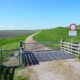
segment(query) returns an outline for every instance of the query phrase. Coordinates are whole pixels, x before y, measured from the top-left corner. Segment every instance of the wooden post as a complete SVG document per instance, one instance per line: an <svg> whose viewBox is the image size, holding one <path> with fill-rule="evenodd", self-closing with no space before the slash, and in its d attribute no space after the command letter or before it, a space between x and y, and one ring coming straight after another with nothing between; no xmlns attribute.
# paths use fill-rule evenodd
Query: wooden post
<svg viewBox="0 0 80 80"><path fill-rule="evenodd" d="M70 49L70 43L68 43L68 54L70 52L69 47Z"/></svg>
<svg viewBox="0 0 80 80"><path fill-rule="evenodd" d="M73 52L73 48L72 43L70 43L71 51L72 54Z"/></svg>
<svg viewBox="0 0 80 80"><path fill-rule="evenodd" d="M62 49L64 42L63 44L64 40L62 38L60 42L61 47L60 50L63 51L63 49Z"/></svg>
<svg viewBox="0 0 80 80"><path fill-rule="evenodd" d="M80 42L78 45L78 55L80 55Z"/></svg>
<svg viewBox="0 0 80 80"><path fill-rule="evenodd" d="M62 39L60 42L60 49L62 52Z"/></svg>

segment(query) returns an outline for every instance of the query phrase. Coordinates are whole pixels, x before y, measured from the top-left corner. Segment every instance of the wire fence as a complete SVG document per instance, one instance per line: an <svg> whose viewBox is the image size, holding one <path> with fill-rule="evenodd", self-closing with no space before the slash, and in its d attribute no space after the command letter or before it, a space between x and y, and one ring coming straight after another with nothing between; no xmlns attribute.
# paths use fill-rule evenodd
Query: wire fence
<svg viewBox="0 0 80 80"><path fill-rule="evenodd" d="M0 50L0 64L8 66L19 66L20 64L20 49L15 49L13 50Z"/></svg>
<svg viewBox="0 0 80 80"><path fill-rule="evenodd" d="M54 50L54 48L50 48L50 46L55 44L59 44L59 42L54 42L54 41L45 41L45 42L44 41L42 43L26 43L22 41L20 42L20 48L17 49L13 49L13 50L0 50L0 64L2 64L2 65L6 65L6 66L19 66L23 64L23 60L22 59L23 59L23 54L22 53L24 53L24 51L28 51L28 52L43 52L43 51L53 51ZM23 52L22 52L23 51Z"/></svg>

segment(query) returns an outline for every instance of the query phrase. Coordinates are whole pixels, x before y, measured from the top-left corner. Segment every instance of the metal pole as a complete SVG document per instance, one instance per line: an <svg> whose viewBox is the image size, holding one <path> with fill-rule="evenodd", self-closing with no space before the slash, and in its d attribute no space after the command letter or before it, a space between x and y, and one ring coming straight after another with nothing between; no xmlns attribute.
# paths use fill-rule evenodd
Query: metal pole
<svg viewBox="0 0 80 80"><path fill-rule="evenodd" d="M19 54L19 63L22 67L23 61L23 54L24 48L23 47L23 43L24 42L20 41L20 45Z"/></svg>
<svg viewBox="0 0 80 80"><path fill-rule="evenodd" d="M23 45L23 41L20 41L20 46L22 49Z"/></svg>
<svg viewBox="0 0 80 80"><path fill-rule="evenodd" d="M3 64L2 55L2 49L0 52L0 64Z"/></svg>

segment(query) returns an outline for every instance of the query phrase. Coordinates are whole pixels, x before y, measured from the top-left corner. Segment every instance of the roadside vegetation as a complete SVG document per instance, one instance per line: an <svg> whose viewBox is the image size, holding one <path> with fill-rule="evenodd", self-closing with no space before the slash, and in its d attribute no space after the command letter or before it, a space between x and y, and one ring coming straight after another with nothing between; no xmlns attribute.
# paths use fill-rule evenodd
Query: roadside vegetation
<svg viewBox="0 0 80 80"><path fill-rule="evenodd" d="M29 80L29 78L24 76L19 76L14 78L16 79L14 80Z"/></svg>
<svg viewBox="0 0 80 80"><path fill-rule="evenodd" d="M8 59L8 55L10 52L6 50L10 50L17 49L20 47L20 41L24 41L28 36L32 34L32 33L28 34L27 34L19 36L11 37L5 38L1 38L0 41L0 50L5 50L7 51L3 51L2 56L3 54L3 59L4 61Z"/></svg>
<svg viewBox="0 0 80 80"><path fill-rule="evenodd" d="M26 67L20 67L16 69L15 73L14 80L29 80L29 77L28 73L27 75L28 71Z"/></svg>
<svg viewBox="0 0 80 80"><path fill-rule="evenodd" d="M80 60L80 55L76 55L76 58L79 62Z"/></svg>
<svg viewBox="0 0 80 80"><path fill-rule="evenodd" d="M28 34L16 36L14 37L0 38L0 51L1 49L10 50L15 49L20 47L20 41L24 41L28 36L32 34L33 33L26 33ZM29 80L29 78L25 76L22 75L18 76L15 74L14 79L17 80ZM5 58L6 61L7 57L6 57L8 54L8 52L4 52L5 56L2 57ZM20 72L22 72L22 69L18 68L16 69L18 73L17 74Z"/></svg>
<svg viewBox="0 0 80 80"><path fill-rule="evenodd" d="M29 33L29 34L22 35L13 37L3 38L0 39L0 49L12 49L19 48L20 44L20 41L24 41L28 36L32 34L33 33Z"/></svg>
<svg viewBox="0 0 80 80"><path fill-rule="evenodd" d="M60 47L59 43L61 39L64 39L64 41L76 43L79 43L80 41L80 29L77 29L77 31L78 35L75 37L69 37L69 33L68 35L69 31L69 29L67 28L61 27L57 27L57 28L45 30L42 30L40 33L35 36L34 35L34 39L41 43L46 42L53 41L54 42L52 46L52 44L50 45L49 46L56 49L59 49L59 45ZM45 45L46 45L46 44L45 43Z"/></svg>

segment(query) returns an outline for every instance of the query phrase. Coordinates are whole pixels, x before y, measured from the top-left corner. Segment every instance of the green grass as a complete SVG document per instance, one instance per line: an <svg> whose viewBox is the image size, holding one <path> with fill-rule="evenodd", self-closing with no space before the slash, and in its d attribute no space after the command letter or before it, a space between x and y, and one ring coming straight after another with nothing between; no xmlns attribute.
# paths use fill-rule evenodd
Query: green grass
<svg viewBox="0 0 80 80"><path fill-rule="evenodd" d="M61 39L64 39L64 41L71 42L80 42L80 29L77 29L77 31L78 35L75 37L69 37L68 32L69 34L69 29L67 28L59 27L57 28L45 30L42 30L40 33L35 36L34 37L35 41L36 39L37 41L43 43L41 42L49 41L60 42ZM59 48L59 43L54 44L54 43L51 45L50 46L55 48Z"/></svg>
<svg viewBox="0 0 80 80"><path fill-rule="evenodd" d="M19 42L15 42L11 43L1 46L1 49L7 49L5 50L9 49L12 50L10 49L14 49L19 48Z"/></svg>
<svg viewBox="0 0 80 80"><path fill-rule="evenodd" d="M24 76L15 76L15 78L13 79L18 80L29 80L29 78Z"/></svg>
<svg viewBox="0 0 80 80"><path fill-rule="evenodd" d="M9 49L10 50L15 49L20 47L20 41L24 41L28 36L32 34L33 33L28 33L30 34L27 34L19 36L6 38L0 39L0 49L4 49L8 50ZM29 80L29 78L25 76L21 76L23 75L19 76L15 75L14 78L14 80ZM3 57L3 61L4 61L8 59L8 56L9 52L8 51L6 52L2 52L4 53L2 59ZM1 63L1 62L0 61L0 63Z"/></svg>
<svg viewBox="0 0 80 80"><path fill-rule="evenodd" d="M26 72L24 71L24 68L21 68L21 67L17 68L15 72L14 80L29 80L29 76L27 74L23 73ZM18 74L18 73L20 73ZM27 68L26 69L27 69ZM24 71L24 72L23 71Z"/></svg>
<svg viewBox="0 0 80 80"><path fill-rule="evenodd" d="M20 47L20 41L24 41L29 35L31 35L31 33L29 34L13 37L11 38L12 37L1 39L0 42L1 40L0 46L1 44L0 49L1 50L5 50L7 51L3 51L2 54L3 58L2 56L4 62L6 60L8 59L8 54L11 52L6 50L11 50L16 49ZM9 40L9 41L8 42L8 40Z"/></svg>
<svg viewBox="0 0 80 80"><path fill-rule="evenodd" d="M19 48L20 42L20 41L24 41L28 36L32 34L32 33L28 34L27 34L19 36L6 38L0 39L0 49L12 49Z"/></svg>
<svg viewBox="0 0 80 80"><path fill-rule="evenodd" d="M4 50L4 49L7 51L3 51L2 55L3 57L2 56L3 60L4 61L8 59L8 54L11 52L9 51L6 50L11 50L14 49L19 48L19 42L12 42L14 43L10 43L2 46L1 47L0 49Z"/></svg>
<svg viewBox="0 0 80 80"><path fill-rule="evenodd" d="M76 58L79 62L80 60L80 55L77 55Z"/></svg>
<svg viewBox="0 0 80 80"><path fill-rule="evenodd" d="M28 36L32 34L33 33L28 34L19 36L6 38L2 39L0 39L0 49L4 49L8 50L9 49L10 50L15 49L20 47L20 41L24 41ZM29 78L25 76L19 76L15 75L14 78L16 80L29 80ZM8 57L9 52L4 52L3 56L4 54L3 59L3 60L7 60L8 59L7 55Z"/></svg>

